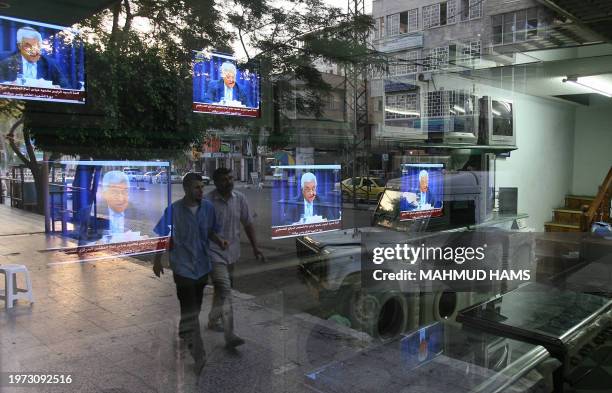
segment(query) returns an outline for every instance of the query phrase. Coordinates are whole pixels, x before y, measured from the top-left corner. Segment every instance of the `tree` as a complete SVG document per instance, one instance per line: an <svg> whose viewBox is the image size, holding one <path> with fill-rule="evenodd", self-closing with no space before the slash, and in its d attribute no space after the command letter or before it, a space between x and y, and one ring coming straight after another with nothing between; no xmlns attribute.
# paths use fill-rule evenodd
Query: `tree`
<svg viewBox="0 0 612 393"><path fill-rule="evenodd" d="M191 50L209 46L227 47L230 37L221 27L214 8L204 12L208 2L185 2L167 1L124 0L111 10L105 11L83 22L81 27L85 33L88 58L87 75L88 102L84 107L48 104L30 103L26 106L25 124L35 137L38 148L66 154L77 154L90 157L123 159L130 158L170 157L182 151L199 138L201 132L213 122L217 126L226 122L221 119L194 116L191 111ZM134 20L138 20L148 28L139 30L134 26ZM109 31L103 28L107 20L113 20Z"/></svg>
<svg viewBox="0 0 612 393"><path fill-rule="evenodd" d="M266 92L273 102L274 112L281 113L282 102L287 100L291 91L287 86L291 79L304 81L311 89L296 99L297 109L320 113L322 95L330 89L315 66L317 61L331 57L338 61L346 61L347 56L355 56L355 51L329 51L321 39L340 38L332 44L340 46L343 26L334 30L333 26L345 16L336 8L327 6L322 0L289 1L290 9L274 5L266 0L182 0L123 0L112 7L80 23L87 54L87 85L88 97L86 105L73 105L33 102L17 104L17 112L22 111L24 138L28 152L34 152L29 138L34 139L36 148L56 155L65 154L108 159L145 159L177 156L200 140L205 130L229 127L246 127L256 132L263 126L273 127L269 118L258 121L230 117L197 115L191 111L192 93L191 71L192 51L206 48L230 52L234 40L239 41L245 50L248 62L261 64L263 85L277 84L278 97ZM34 157L21 156L34 172L39 166ZM359 26L367 30L371 23L363 18ZM37 181L39 195L43 194L42 183ZM275 143L282 147L283 139L281 135ZM316 32L325 32L324 36L316 38Z"/></svg>
<svg viewBox="0 0 612 393"><path fill-rule="evenodd" d="M235 28L235 33L249 61L267 63L271 71L267 76L274 85L273 103L274 109L274 125L267 144L273 148L283 148L291 141L291 136L283 132L279 124L286 120L286 114L283 108L290 107L296 111L319 118L322 114L323 105L331 92L332 86L325 82L317 66L323 63L333 63L340 66L348 64L378 62L382 60L367 48L367 43L353 39L357 34L366 33L373 27L373 20L368 15L351 16L321 0L304 0L279 3L268 2L256 3L256 8L238 1L230 2L232 11L228 15L228 19ZM300 87L296 94L296 85Z"/></svg>

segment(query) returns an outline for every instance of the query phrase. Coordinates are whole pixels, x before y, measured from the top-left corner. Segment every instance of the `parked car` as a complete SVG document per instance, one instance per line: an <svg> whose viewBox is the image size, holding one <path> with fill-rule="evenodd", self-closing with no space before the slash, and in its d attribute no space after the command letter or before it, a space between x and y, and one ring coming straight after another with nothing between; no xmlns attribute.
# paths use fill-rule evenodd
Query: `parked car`
<svg viewBox="0 0 612 393"><path fill-rule="evenodd" d="M151 172L146 172L143 176L143 181L150 183L153 183L153 177L158 173L155 171L149 171Z"/></svg>
<svg viewBox="0 0 612 393"><path fill-rule="evenodd" d="M170 179L171 183L175 184L176 183L182 183L182 176L177 173L179 172L172 171L170 174Z"/></svg>
<svg viewBox="0 0 612 393"><path fill-rule="evenodd" d="M356 177L354 178L350 178L343 180L340 184L340 189L343 200L351 201L353 198L354 191L357 201L377 202L384 192L385 188L383 180L379 178L367 177Z"/></svg>
<svg viewBox="0 0 612 393"><path fill-rule="evenodd" d="M165 171L161 171L152 177L152 183L155 184L163 184L167 183L167 172Z"/></svg>
<svg viewBox="0 0 612 393"><path fill-rule="evenodd" d="M156 184L166 184L168 180L168 178L167 171L163 170L165 171L160 171L158 174L153 177L153 183ZM178 172L173 171L171 172L170 173L170 182L174 184L175 183L182 183L182 176L177 173Z"/></svg>
<svg viewBox="0 0 612 393"><path fill-rule="evenodd" d="M127 175L130 182L134 182L143 181L143 177L144 175L142 171L140 169L136 168L125 168L124 167L123 172Z"/></svg>

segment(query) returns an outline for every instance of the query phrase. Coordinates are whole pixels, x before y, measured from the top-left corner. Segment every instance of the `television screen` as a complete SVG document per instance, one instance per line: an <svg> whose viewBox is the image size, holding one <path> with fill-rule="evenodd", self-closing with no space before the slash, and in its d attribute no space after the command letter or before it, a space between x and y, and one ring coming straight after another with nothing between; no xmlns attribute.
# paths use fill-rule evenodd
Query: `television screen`
<svg viewBox="0 0 612 393"><path fill-rule="evenodd" d="M442 353L444 340L444 325L440 323L435 324L424 327L415 332L405 336L400 341L400 347L401 359L404 366L409 369L413 369L430 361Z"/></svg>
<svg viewBox="0 0 612 393"><path fill-rule="evenodd" d="M18 99L75 103L84 103L86 98L85 85L85 57L84 48L77 31L71 28L0 16L0 97Z"/></svg>
<svg viewBox="0 0 612 393"><path fill-rule="evenodd" d="M512 103L501 101L496 100L492 100L491 105L491 113L493 121L493 127L492 134L498 136L513 136L513 124L512 107Z"/></svg>
<svg viewBox="0 0 612 393"><path fill-rule="evenodd" d="M402 164L402 175L400 188L401 196L399 205L400 211L400 221L407 220L442 216L443 202L443 164Z"/></svg>
<svg viewBox="0 0 612 393"><path fill-rule="evenodd" d="M293 165L291 166L273 166L275 179L273 183L272 196L272 238L275 239L298 236L341 229L341 192L335 188L335 184L340 182L341 165Z"/></svg>
<svg viewBox="0 0 612 393"><path fill-rule="evenodd" d="M193 112L252 117L260 117L260 82L259 75L252 69L243 68L238 66L235 58L229 55L220 54L203 51L195 51L193 65Z"/></svg>
<svg viewBox="0 0 612 393"><path fill-rule="evenodd" d="M74 247L69 247L64 251L101 256L133 255L152 252L165 247L165 238L161 238L154 232L154 228L171 202L170 196L169 162L126 161L62 161L60 168L53 168L49 199L51 220L58 224L62 235L76 243Z"/></svg>

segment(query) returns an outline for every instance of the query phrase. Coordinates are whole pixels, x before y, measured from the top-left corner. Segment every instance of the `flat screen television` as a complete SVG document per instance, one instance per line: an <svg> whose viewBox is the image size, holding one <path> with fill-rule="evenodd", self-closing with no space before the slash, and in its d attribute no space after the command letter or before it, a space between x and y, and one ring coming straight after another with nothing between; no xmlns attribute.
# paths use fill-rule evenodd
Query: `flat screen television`
<svg viewBox="0 0 612 393"><path fill-rule="evenodd" d="M444 184L443 164L435 163L430 164L403 164L400 190L401 194L399 206L400 211L399 217L400 221L420 219L442 216L443 212Z"/></svg>
<svg viewBox="0 0 612 393"><path fill-rule="evenodd" d="M71 28L9 17L0 16L0 97L11 99L74 103L84 104L86 99L85 84L85 54L84 47L77 30Z"/></svg>
<svg viewBox="0 0 612 393"><path fill-rule="evenodd" d="M433 142L473 144L477 142L479 130L479 112L475 96L463 91L442 90L442 91L427 92L427 105L426 116L423 120L428 131L429 140Z"/></svg>
<svg viewBox="0 0 612 393"><path fill-rule="evenodd" d="M341 192L335 188L335 184L340 182L341 165L289 165L287 166L272 166L275 174L272 191L272 229L272 239L278 239L336 230L341 229Z"/></svg>
<svg viewBox="0 0 612 393"><path fill-rule="evenodd" d="M193 70L193 103L192 108L194 112L224 115L251 117L260 117L260 79L256 70L239 66L235 58L231 55L201 51L194 51Z"/></svg>
<svg viewBox="0 0 612 393"><path fill-rule="evenodd" d="M481 129L480 144L487 145L503 145L512 146L516 145L516 139L514 109L513 102L509 101L485 96L480 99L480 125Z"/></svg>
<svg viewBox="0 0 612 393"><path fill-rule="evenodd" d="M171 180L169 176L170 163L157 161L61 161L59 168L54 168L53 179L49 186L50 215L54 224L60 224L61 234L66 241L65 254L77 253L82 257L100 259L119 256L144 254L163 250L167 240L166 236L157 233L165 211L171 202Z"/></svg>

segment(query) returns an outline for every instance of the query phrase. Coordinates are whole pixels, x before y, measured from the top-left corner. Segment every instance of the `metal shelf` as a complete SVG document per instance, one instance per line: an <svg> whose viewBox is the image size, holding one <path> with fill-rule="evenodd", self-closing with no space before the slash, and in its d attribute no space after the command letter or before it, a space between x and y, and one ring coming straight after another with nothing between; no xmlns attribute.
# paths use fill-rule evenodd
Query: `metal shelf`
<svg viewBox="0 0 612 393"><path fill-rule="evenodd" d="M517 146L509 145L483 145L461 144L452 144L430 143L416 142L412 143L408 142L401 142L402 146L418 149L436 149L457 150L461 149L468 150L473 150L476 152L486 152L499 153L512 151L518 149Z"/></svg>

